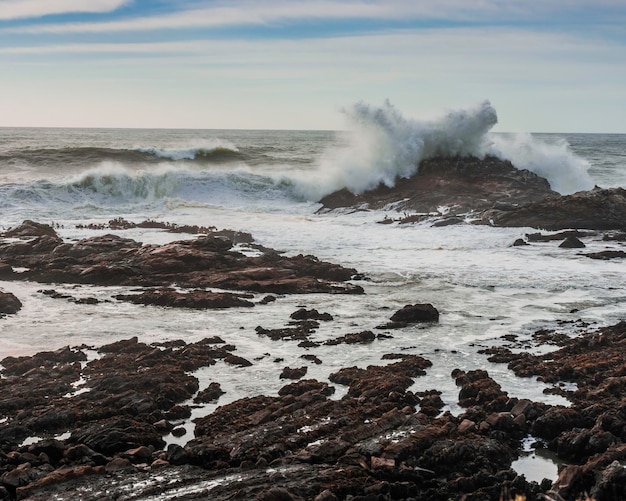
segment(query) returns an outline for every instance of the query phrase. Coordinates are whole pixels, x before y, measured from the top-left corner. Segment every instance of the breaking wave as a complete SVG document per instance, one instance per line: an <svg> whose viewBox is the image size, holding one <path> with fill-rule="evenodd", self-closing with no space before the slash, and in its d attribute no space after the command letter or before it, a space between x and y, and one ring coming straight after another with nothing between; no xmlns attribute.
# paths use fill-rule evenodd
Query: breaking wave
<svg viewBox="0 0 626 501"><path fill-rule="evenodd" d="M0 207L8 209L28 206L34 211L40 211L45 214L64 213L89 208L88 212L109 211L116 212L130 210L166 210L173 205L190 203L210 206L258 208L271 210L302 201L289 181L271 176L256 174L245 169L185 169L176 164L158 165L143 169L137 169L113 162L103 162L100 166L89 169L70 177L52 180L39 180L33 183L0 185Z"/></svg>
<svg viewBox="0 0 626 501"><path fill-rule="evenodd" d="M382 184L392 187L398 177L406 178L416 173L421 160L441 156L476 156L481 158L489 154L511 161L518 169L527 169L547 179L554 190L564 194L592 188L594 184L587 172L589 165L585 160L573 154L564 140L553 143L542 141L530 135L512 135L502 136L490 132L498 120L496 110L488 100L468 109L451 111L437 120L423 121L406 118L387 100L380 108L360 102L344 110L350 130L346 144L330 150L319 160L317 172L299 184L301 191L310 198L317 199L339 189L346 188L354 193L361 193Z"/></svg>

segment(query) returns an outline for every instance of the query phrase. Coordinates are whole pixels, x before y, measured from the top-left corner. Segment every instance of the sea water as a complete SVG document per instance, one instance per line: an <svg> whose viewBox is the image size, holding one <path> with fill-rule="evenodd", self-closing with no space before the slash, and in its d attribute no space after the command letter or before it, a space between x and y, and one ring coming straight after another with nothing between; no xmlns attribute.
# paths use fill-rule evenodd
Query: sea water
<svg viewBox="0 0 626 501"><path fill-rule="evenodd" d="M103 301L92 306L52 298L37 291L52 286L26 282L0 282L0 288L14 293L24 304L20 313L0 319L0 358L83 344L96 346L135 336L145 343L182 339L190 343L216 334L237 347L237 354L253 362L252 368L231 367L220 362L197 373L203 387L216 380L226 392L217 403L195 411L204 414L239 397L275 393L285 382L278 377L283 366L308 366L307 377L328 381L328 375L342 367L382 364L381 355L400 352L423 355L434 363L425 376L416 379L412 391L439 389L449 411L458 412L458 391L450 375L453 369L486 369L511 396L567 405L565 398L542 393L546 386L534 379L518 379L504 365L489 363L480 349L503 342L501 336L512 334L526 340L538 328L563 328L558 321L574 322L579 319L598 327L626 318L624 262L590 260L578 250L560 249L557 241L512 248L511 243L533 229L463 225L433 228L428 222L410 225L376 223L396 215L393 210L320 212L319 197L344 187L357 192L415 173L419 159L445 154L493 154L545 176L554 189L565 194L594 187L626 187L626 135L563 134L499 134L490 132L498 117L489 103L447 114L434 122L407 119L389 103L377 108L361 103L346 111L353 124L348 131L145 130L103 129L0 129L0 227L6 229L27 219L53 224L62 237L72 240L111 232L149 244L194 237L152 229L100 230L83 229L89 223L101 224L119 216L135 222L150 219L178 224L193 224L251 232L258 243L292 254L309 254L356 269L368 279L359 282L367 294L360 296L312 294L279 296L276 302L251 308L207 311L168 309L117 302L112 297L128 288L52 284L56 290L78 297L94 297ZM440 323L389 331L392 337L364 345L323 346L308 350L288 341L272 341L257 334L255 327L280 328L288 322L290 313L303 306L332 314L333 322L324 322L311 338L321 342L353 332L375 329L406 303L432 303L440 312ZM587 238L588 252L620 245ZM323 362L318 365L302 360L301 355L314 352Z"/></svg>

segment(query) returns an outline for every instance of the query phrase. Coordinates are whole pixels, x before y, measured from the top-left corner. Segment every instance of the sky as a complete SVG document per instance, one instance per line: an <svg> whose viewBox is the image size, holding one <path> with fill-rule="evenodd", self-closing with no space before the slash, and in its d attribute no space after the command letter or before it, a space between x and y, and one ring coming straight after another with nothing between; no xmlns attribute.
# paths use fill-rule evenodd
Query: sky
<svg viewBox="0 0 626 501"><path fill-rule="evenodd" d="M498 112L499 123L493 130L517 132L626 132L626 0L218 0L0 0L0 126L298 129L338 130L347 125L342 110L358 102L381 106L387 99L408 119L428 119L489 100Z"/></svg>

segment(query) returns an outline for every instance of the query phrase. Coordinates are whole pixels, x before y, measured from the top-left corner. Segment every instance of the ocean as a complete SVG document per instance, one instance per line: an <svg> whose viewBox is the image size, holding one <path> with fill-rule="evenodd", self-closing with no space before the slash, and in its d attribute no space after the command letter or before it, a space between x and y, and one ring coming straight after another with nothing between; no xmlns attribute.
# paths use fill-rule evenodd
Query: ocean
<svg viewBox="0 0 626 501"><path fill-rule="evenodd" d="M254 362L249 369L219 363L198 372L202 387L216 380L226 392L217 403L193 411L195 417L243 396L275 393L285 384L279 377L282 367L309 365L307 377L328 381L328 375L342 367L382 364L383 353L416 353L434 362L426 376L416 379L413 391L439 389L449 411L457 412L458 389L450 375L453 369L486 369L512 396L567 405L565 398L543 392L548 386L540 381L516 378L503 364L490 364L480 349L503 343L501 336L514 334L522 341L542 327L575 334L579 320L600 328L626 318L625 268L620 260L599 261L586 258L577 250L558 248L558 242L537 243L524 247L511 247L512 242L535 229L461 225L434 228L428 223L376 225L394 210L318 212L320 197L344 186L357 192L413 173L420 158L437 154L495 154L547 177L553 188L565 194L594 187L626 187L626 135L588 134L506 134L489 132L494 120L483 105L468 116L449 116L438 122L407 121L393 109L373 110L364 105L354 110L354 131L62 129L0 129L0 228L7 229L29 219L53 225L64 239L78 239L112 232L150 244L194 237L154 229L102 230L84 228L120 217L137 223L148 219L179 224L193 224L251 232L257 243L292 254L306 254L354 268L368 278L359 282L367 294L361 296L317 294L279 297L276 302L251 308L201 311L150 307L118 302L111 297L129 288L0 281L0 289L14 293L24 305L20 313L0 319L0 358L77 345L96 346L135 336L146 343L178 339L190 342L217 335L237 347L236 354ZM401 329L368 345L321 346L313 351L323 362L315 365L300 358L308 349L258 336L255 327L276 328L285 326L291 313L302 306L330 313L335 321L323 323L313 339L321 341L383 325L397 308L417 302L431 303L441 312L439 324ZM51 287L76 297L95 297L104 301L93 306L54 299L38 291ZM590 252L615 244L591 237L585 240ZM531 350L549 350L529 344Z"/></svg>

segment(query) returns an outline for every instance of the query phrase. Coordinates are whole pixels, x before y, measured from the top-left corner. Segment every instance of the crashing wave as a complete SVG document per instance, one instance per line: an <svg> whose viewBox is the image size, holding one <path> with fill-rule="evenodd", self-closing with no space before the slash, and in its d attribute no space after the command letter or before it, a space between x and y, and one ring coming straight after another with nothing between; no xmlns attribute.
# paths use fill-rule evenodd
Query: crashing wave
<svg viewBox="0 0 626 501"><path fill-rule="evenodd" d="M573 154L566 143L548 143L530 135L516 136L512 135L502 136L490 132L498 120L496 111L489 101L485 101L477 106L462 110L451 111L438 119L426 121L406 118L387 100L380 108L360 102L344 111L350 126L347 144L330 151L319 160L318 171L300 184L301 191L312 199L318 199L334 191L345 188L354 193L359 194L383 184L389 187L393 186L398 178L408 178L417 172L421 160L439 157L472 156L483 158L487 155L493 155L504 160L509 160L519 169L527 169L547 179L554 190L564 194L592 188L594 184L587 172L590 164Z"/></svg>

